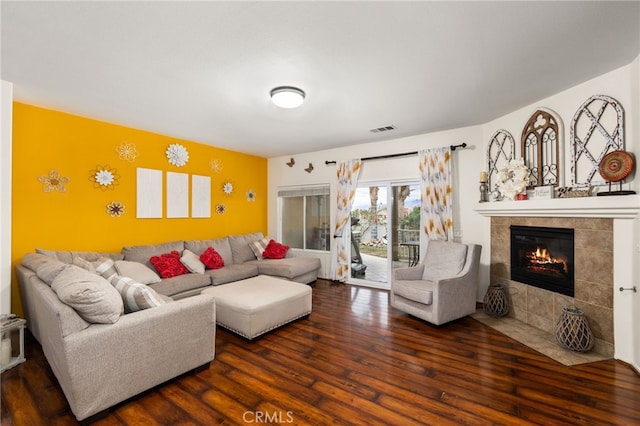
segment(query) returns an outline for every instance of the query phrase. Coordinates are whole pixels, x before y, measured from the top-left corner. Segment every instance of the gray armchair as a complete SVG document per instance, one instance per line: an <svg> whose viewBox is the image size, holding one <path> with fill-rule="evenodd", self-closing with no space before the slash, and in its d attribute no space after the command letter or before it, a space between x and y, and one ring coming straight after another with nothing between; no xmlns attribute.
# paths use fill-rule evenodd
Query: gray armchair
<svg viewBox="0 0 640 426"><path fill-rule="evenodd" d="M476 312L476 303L478 284L478 273L481 249L480 245L431 240L428 246L424 261L413 267L394 269L391 287L391 306L436 325L440 325Z"/></svg>

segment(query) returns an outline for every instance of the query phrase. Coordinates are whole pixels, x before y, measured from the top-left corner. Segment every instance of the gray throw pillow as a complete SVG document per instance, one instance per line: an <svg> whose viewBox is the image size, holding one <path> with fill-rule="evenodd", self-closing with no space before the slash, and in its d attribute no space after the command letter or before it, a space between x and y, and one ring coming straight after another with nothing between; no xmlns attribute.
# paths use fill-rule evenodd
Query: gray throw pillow
<svg viewBox="0 0 640 426"><path fill-rule="evenodd" d="M89 323L103 323L108 324L117 322L120 317L124 312L124 307L122 299L118 291L104 278L74 265L68 265L55 278L51 284L52 288L62 302L75 309L79 316Z"/></svg>
<svg viewBox="0 0 640 426"><path fill-rule="evenodd" d="M430 281L453 277L460 273L464 267L466 259L467 249L467 245L455 242L436 240L430 240L425 258L424 265L423 279Z"/></svg>

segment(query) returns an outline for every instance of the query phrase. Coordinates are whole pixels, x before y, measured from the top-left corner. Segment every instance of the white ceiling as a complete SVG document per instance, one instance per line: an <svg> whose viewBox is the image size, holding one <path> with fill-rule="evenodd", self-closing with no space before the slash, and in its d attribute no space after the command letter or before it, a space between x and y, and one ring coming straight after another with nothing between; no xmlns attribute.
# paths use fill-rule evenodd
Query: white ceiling
<svg viewBox="0 0 640 426"><path fill-rule="evenodd" d="M569 87L632 62L640 54L640 2L632 2L279 2L14 2L1 1L2 79L14 83L14 99L23 102L265 157L294 154L484 123ZM269 90L280 85L296 85L308 93L304 106L294 110L281 109L269 103ZM395 131L373 134L370 129L388 125L397 126Z"/></svg>

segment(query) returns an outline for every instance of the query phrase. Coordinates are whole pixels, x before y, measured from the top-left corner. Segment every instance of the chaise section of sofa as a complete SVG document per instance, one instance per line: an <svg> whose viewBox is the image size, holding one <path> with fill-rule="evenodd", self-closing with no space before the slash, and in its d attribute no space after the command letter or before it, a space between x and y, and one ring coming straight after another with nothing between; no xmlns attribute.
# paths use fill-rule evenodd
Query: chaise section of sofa
<svg viewBox="0 0 640 426"><path fill-rule="evenodd" d="M15 267L28 327L43 348L44 353L77 419L84 420L116 404L175 377L207 364L215 357L215 300L211 296L201 295L163 304L159 306L122 315L113 323L92 323L84 319L70 306L62 302L49 284L70 268L78 268L42 254L33 253L25 256L21 265Z"/></svg>
<svg viewBox="0 0 640 426"><path fill-rule="evenodd" d="M268 259L258 258L249 245L255 241L265 239L262 233L257 233L238 235L228 237L232 252L233 262L237 264L252 265L256 267L259 275L266 275L306 284L312 283L317 279L319 270L321 266L321 262L318 258L295 256L289 251L284 259Z"/></svg>

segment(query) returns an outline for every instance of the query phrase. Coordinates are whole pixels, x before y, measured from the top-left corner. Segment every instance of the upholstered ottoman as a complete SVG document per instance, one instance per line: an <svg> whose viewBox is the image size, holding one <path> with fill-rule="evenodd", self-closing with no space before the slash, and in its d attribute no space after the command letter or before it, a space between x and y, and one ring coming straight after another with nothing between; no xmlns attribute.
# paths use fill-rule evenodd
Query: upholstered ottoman
<svg viewBox="0 0 640 426"><path fill-rule="evenodd" d="M215 296L216 308L216 323L248 339L252 339L273 329L311 313L312 307L312 289L307 285L289 281L264 275L254 277L213 287L202 291L203 294L209 294Z"/></svg>

